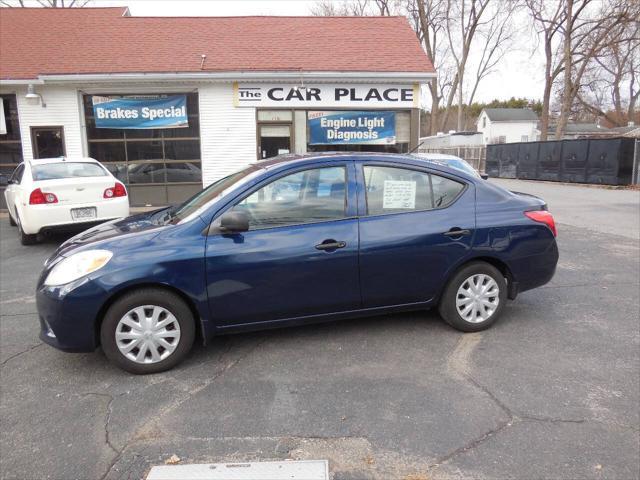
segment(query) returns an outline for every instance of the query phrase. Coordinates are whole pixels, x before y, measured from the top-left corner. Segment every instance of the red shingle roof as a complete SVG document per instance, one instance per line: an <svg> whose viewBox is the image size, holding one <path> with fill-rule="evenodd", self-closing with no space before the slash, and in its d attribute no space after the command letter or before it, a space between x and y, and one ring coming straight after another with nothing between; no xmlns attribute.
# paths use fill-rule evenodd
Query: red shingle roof
<svg viewBox="0 0 640 480"><path fill-rule="evenodd" d="M183 72L274 71L392 72L433 73L434 69L405 18L399 17L124 17L125 8L45 9L40 8L1 8L0 13L0 79L28 79L47 74L159 73ZM204 70L200 69L202 53L207 55Z"/></svg>

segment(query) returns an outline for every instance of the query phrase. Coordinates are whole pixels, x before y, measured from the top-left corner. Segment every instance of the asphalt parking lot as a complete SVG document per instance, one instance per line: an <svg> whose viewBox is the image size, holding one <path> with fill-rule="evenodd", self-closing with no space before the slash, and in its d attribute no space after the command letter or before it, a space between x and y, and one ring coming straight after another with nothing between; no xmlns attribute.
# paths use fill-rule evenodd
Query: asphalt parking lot
<svg viewBox="0 0 640 480"><path fill-rule="evenodd" d="M40 343L33 288L43 261L65 237L57 237L37 246L23 247L6 217L0 218L0 366L0 472L3 479L137 479L175 453L185 463L289 459L329 459L333 479L400 479L411 480L463 478L631 479L640 477L640 192L502 180L494 180L510 188L544 196L559 225L560 262L554 281L541 289L523 293L507 307L501 320L490 331L462 335L443 324L434 312L402 314L218 338L206 347L197 347L187 361L170 372L140 378L112 367L100 351L90 354L64 354Z"/></svg>

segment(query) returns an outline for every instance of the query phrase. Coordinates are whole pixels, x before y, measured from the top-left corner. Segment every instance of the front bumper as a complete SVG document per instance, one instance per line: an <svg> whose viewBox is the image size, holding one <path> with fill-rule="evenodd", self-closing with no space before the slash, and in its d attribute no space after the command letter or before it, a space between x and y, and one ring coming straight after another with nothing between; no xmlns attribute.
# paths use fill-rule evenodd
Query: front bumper
<svg viewBox="0 0 640 480"><path fill-rule="evenodd" d="M41 278L36 292L36 301L41 328L40 339L44 342L63 351L76 352L90 352L95 350L98 344L97 323L101 307L107 296L106 292L88 278L84 278L60 287L50 287L42 285L43 278ZM42 272L44 276L48 272Z"/></svg>

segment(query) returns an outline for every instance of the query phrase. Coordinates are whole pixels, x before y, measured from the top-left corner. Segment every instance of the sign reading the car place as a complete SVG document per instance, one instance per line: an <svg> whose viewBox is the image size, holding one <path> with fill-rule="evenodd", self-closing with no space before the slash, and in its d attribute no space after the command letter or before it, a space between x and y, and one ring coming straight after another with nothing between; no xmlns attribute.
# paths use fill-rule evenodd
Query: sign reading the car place
<svg viewBox="0 0 640 480"><path fill-rule="evenodd" d="M234 83L234 106L239 107L292 107L297 106L334 107L387 108L391 107L414 108L419 107L419 85L397 85L391 84L369 85L351 85L313 84L304 86L280 84L246 84Z"/></svg>
<svg viewBox="0 0 640 480"><path fill-rule="evenodd" d="M175 128L188 127L188 122L186 102L186 95L123 97L92 96L93 109L96 128L132 129Z"/></svg>
<svg viewBox="0 0 640 480"><path fill-rule="evenodd" d="M308 111L309 144L314 145L359 144L396 144L395 123L395 112L389 111Z"/></svg>

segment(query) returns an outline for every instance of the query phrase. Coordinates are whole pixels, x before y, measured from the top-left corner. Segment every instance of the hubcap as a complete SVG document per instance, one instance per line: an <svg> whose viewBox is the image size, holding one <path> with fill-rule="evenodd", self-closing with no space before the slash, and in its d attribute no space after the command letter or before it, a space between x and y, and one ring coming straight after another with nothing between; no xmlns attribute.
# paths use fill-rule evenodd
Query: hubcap
<svg viewBox="0 0 640 480"><path fill-rule="evenodd" d="M137 363L148 364L156 363L163 360L172 354L178 346L180 338L180 326L174 315L163 307L152 305L144 305L133 309L126 313L118 322L115 333L116 344L120 352L128 359Z"/></svg>
<svg viewBox="0 0 640 480"><path fill-rule="evenodd" d="M479 323L487 320L493 315L499 304L499 288L497 283L491 276L483 274L475 274L464 281L458 290L456 297L456 307L459 314L464 320L473 323Z"/></svg>

